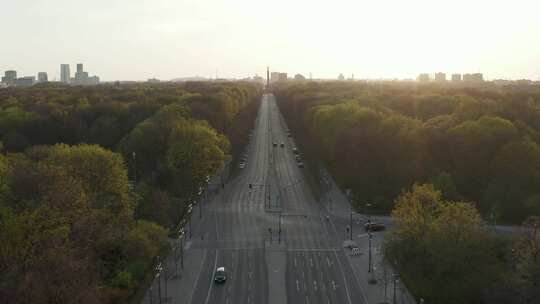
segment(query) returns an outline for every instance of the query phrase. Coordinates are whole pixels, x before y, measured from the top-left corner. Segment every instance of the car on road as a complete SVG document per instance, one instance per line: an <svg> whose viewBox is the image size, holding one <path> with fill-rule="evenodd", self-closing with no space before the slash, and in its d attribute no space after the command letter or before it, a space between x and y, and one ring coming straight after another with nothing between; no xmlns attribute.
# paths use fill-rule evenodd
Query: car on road
<svg viewBox="0 0 540 304"><path fill-rule="evenodd" d="M295 158L297 162L302 162L302 159L300 155L296 155Z"/></svg>
<svg viewBox="0 0 540 304"><path fill-rule="evenodd" d="M227 277L227 275L224 267L218 267L215 273L214 278L215 283L223 283L226 281Z"/></svg>
<svg viewBox="0 0 540 304"><path fill-rule="evenodd" d="M273 143L273 147L277 147L277 143Z"/></svg>
<svg viewBox="0 0 540 304"><path fill-rule="evenodd" d="M364 225L364 228L366 232L371 231L384 231L386 228L387 227L383 224L381 223L369 222Z"/></svg>
<svg viewBox="0 0 540 304"><path fill-rule="evenodd" d="M292 150L295 155L299 154L299 151L295 146Z"/></svg>
<svg viewBox="0 0 540 304"><path fill-rule="evenodd" d="M282 148L286 145L282 142L280 145Z"/></svg>
<svg viewBox="0 0 540 304"><path fill-rule="evenodd" d="M299 168L304 168L304 166L303 162L299 162L298 165Z"/></svg>
<svg viewBox="0 0 540 304"><path fill-rule="evenodd" d="M240 170L241 169L245 168L245 164L246 166L245 162L240 162L239 165Z"/></svg>

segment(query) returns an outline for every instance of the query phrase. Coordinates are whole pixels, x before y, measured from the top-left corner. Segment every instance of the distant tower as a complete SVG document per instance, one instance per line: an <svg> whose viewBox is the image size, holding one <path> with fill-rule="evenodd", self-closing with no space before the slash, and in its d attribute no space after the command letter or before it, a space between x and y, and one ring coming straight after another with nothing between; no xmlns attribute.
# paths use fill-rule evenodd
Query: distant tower
<svg viewBox="0 0 540 304"><path fill-rule="evenodd" d="M83 65L84 64L80 63L78 64L77 65L77 73L82 73L84 72Z"/></svg>
<svg viewBox="0 0 540 304"><path fill-rule="evenodd" d="M61 64L61 82L65 84L69 84L70 82L70 68L69 64Z"/></svg>
<svg viewBox="0 0 540 304"><path fill-rule="evenodd" d="M267 88L271 87L270 86L270 75L269 68L267 65Z"/></svg>
<svg viewBox="0 0 540 304"><path fill-rule="evenodd" d="M48 76L46 72L39 72L38 75L38 82L41 83L48 82Z"/></svg>

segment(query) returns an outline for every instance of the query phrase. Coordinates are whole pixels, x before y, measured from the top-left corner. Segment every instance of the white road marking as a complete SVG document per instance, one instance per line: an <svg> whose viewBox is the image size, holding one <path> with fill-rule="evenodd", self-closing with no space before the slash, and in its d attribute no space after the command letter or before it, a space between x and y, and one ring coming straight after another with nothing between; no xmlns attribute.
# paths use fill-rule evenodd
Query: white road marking
<svg viewBox="0 0 540 304"><path fill-rule="evenodd" d="M214 285L213 282L214 278L212 274L211 276L210 281L210 287L208 291L207 297L205 303L206 304L208 304L210 297L213 285ZM216 250L215 258L214 262L214 266L212 272L216 269L218 257L218 250Z"/></svg>
<svg viewBox="0 0 540 304"><path fill-rule="evenodd" d="M300 289L299 282L300 281L296 280L296 286L298 292Z"/></svg>
<svg viewBox="0 0 540 304"><path fill-rule="evenodd" d="M297 267L297 260L298 259L294 258L294 266Z"/></svg>
<svg viewBox="0 0 540 304"><path fill-rule="evenodd" d="M327 256L326 260L329 267L331 267L332 264L329 258Z"/></svg>
<svg viewBox="0 0 540 304"><path fill-rule="evenodd" d="M313 281L314 289L316 292L318 290L317 286L317 282L315 281Z"/></svg>
<svg viewBox="0 0 540 304"><path fill-rule="evenodd" d="M336 282L332 280L332 286L334 291L335 291L337 287L335 283Z"/></svg>

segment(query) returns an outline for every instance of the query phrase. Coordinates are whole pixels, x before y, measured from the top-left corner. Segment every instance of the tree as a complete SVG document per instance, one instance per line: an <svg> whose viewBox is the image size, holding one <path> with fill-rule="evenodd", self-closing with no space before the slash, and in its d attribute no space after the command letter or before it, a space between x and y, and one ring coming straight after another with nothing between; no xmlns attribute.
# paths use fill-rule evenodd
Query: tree
<svg viewBox="0 0 540 304"><path fill-rule="evenodd" d="M396 201L395 208L392 213L396 226L387 239L385 246L386 256L398 266L407 285L418 295L431 302L442 303L480 303L483 295L477 291L490 287L494 279L490 280L485 278L496 278L499 272L497 261L493 248L495 244L485 229L483 222L477 209L472 204L464 202L450 202L442 200L440 191L435 190L432 185L414 185L412 191L403 193Z"/></svg>
<svg viewBox="0 0 540 304"><path fill-rule="evenodd" d="M218 169L224 161L229 150L229 144L227 140L224 136L219 134L205 123L200 121L192 121L177 124L171 132L169 140L169 148L167 152L167 159L168 167L181 187L187 188L191 198L193 198L196 192L196 188L203 184L206 178Z"/></svg>
<svg viewBox="0 0 540 304"><path fill-rule="evenodd" d="M521 221L531 214L540 214L540 203L538 199L540 195L540 146L534 142L528 141L521 141L508 144L502 147L494 158L491 165L491 180L482 203L483 209L489 212L496 210L502 219L506 221L517 222Z"/></svg>

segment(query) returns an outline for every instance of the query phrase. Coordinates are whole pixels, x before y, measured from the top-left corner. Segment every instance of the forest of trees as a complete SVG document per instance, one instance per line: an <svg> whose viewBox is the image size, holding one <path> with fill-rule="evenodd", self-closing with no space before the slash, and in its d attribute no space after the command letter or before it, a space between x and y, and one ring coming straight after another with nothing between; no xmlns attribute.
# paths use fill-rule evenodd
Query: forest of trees
<svg viewBox="0 0 540 304"><path fill-rule="evenodd" d="M313 150L329 169L343 188L351 188L358 208L370 202L373 212L388 213L392 210L394 198L417 182L430 182L443 192L444 199L474 202L484 219L492 223L521 223L528 215L540 215L540 88L524 90L508 87L454 88L450 86L420 85L411 83L291 82L276 87L275 92L280 107L298 138L305 137L310 144L309 150Z"/></svg>
<svg viewBox="0 0 540 304"><path fill-rule="evenodd" d="M395 200L395 207L392 213L396 226L385 236L385 257L400 270L401 278L418 299L423 298L427 303L450 304L454 303L473 304L532 304L540 302L540 216L531 216L524 223L525 232L516 238L501 237L493 234L485 224L475 206L468 202L443 200L441 192L431 184L413 185L411 190L402 194Z"/></svg>
<svg viewBox="0 0 540 304"><path fill-rule="evenodd" d="M423 298L426 303L462 303L466 304L499 303L534 304L540 300L540 88L496 87L458 88L447 85L402 83L304 82L291 82L275 87L278 102L291 128L304 144L303 150L313 154L312 159L321 159L342 187L353 189L353 202L360 211L369 202L372 207L366 211L392 214L394 226L385 236L384 251L386 260L397 269L406 285L418 299ZM525 232L511 237L495 235L486 223L502 223L523 224Z"/></svg>
<svg viewBox="0 0 540 304"><path fill-rule="evenodd" d="M167 238L185 214L187 204L197 198L199 188L229 157L237 157L253 124L261 93L260 85L240 82L211 83L103 85L95 87L70 87L48 84L25 89L0 89L0 229L0 303L123 303L130 301L148 277L156 256L169 251Z"/></svg>

